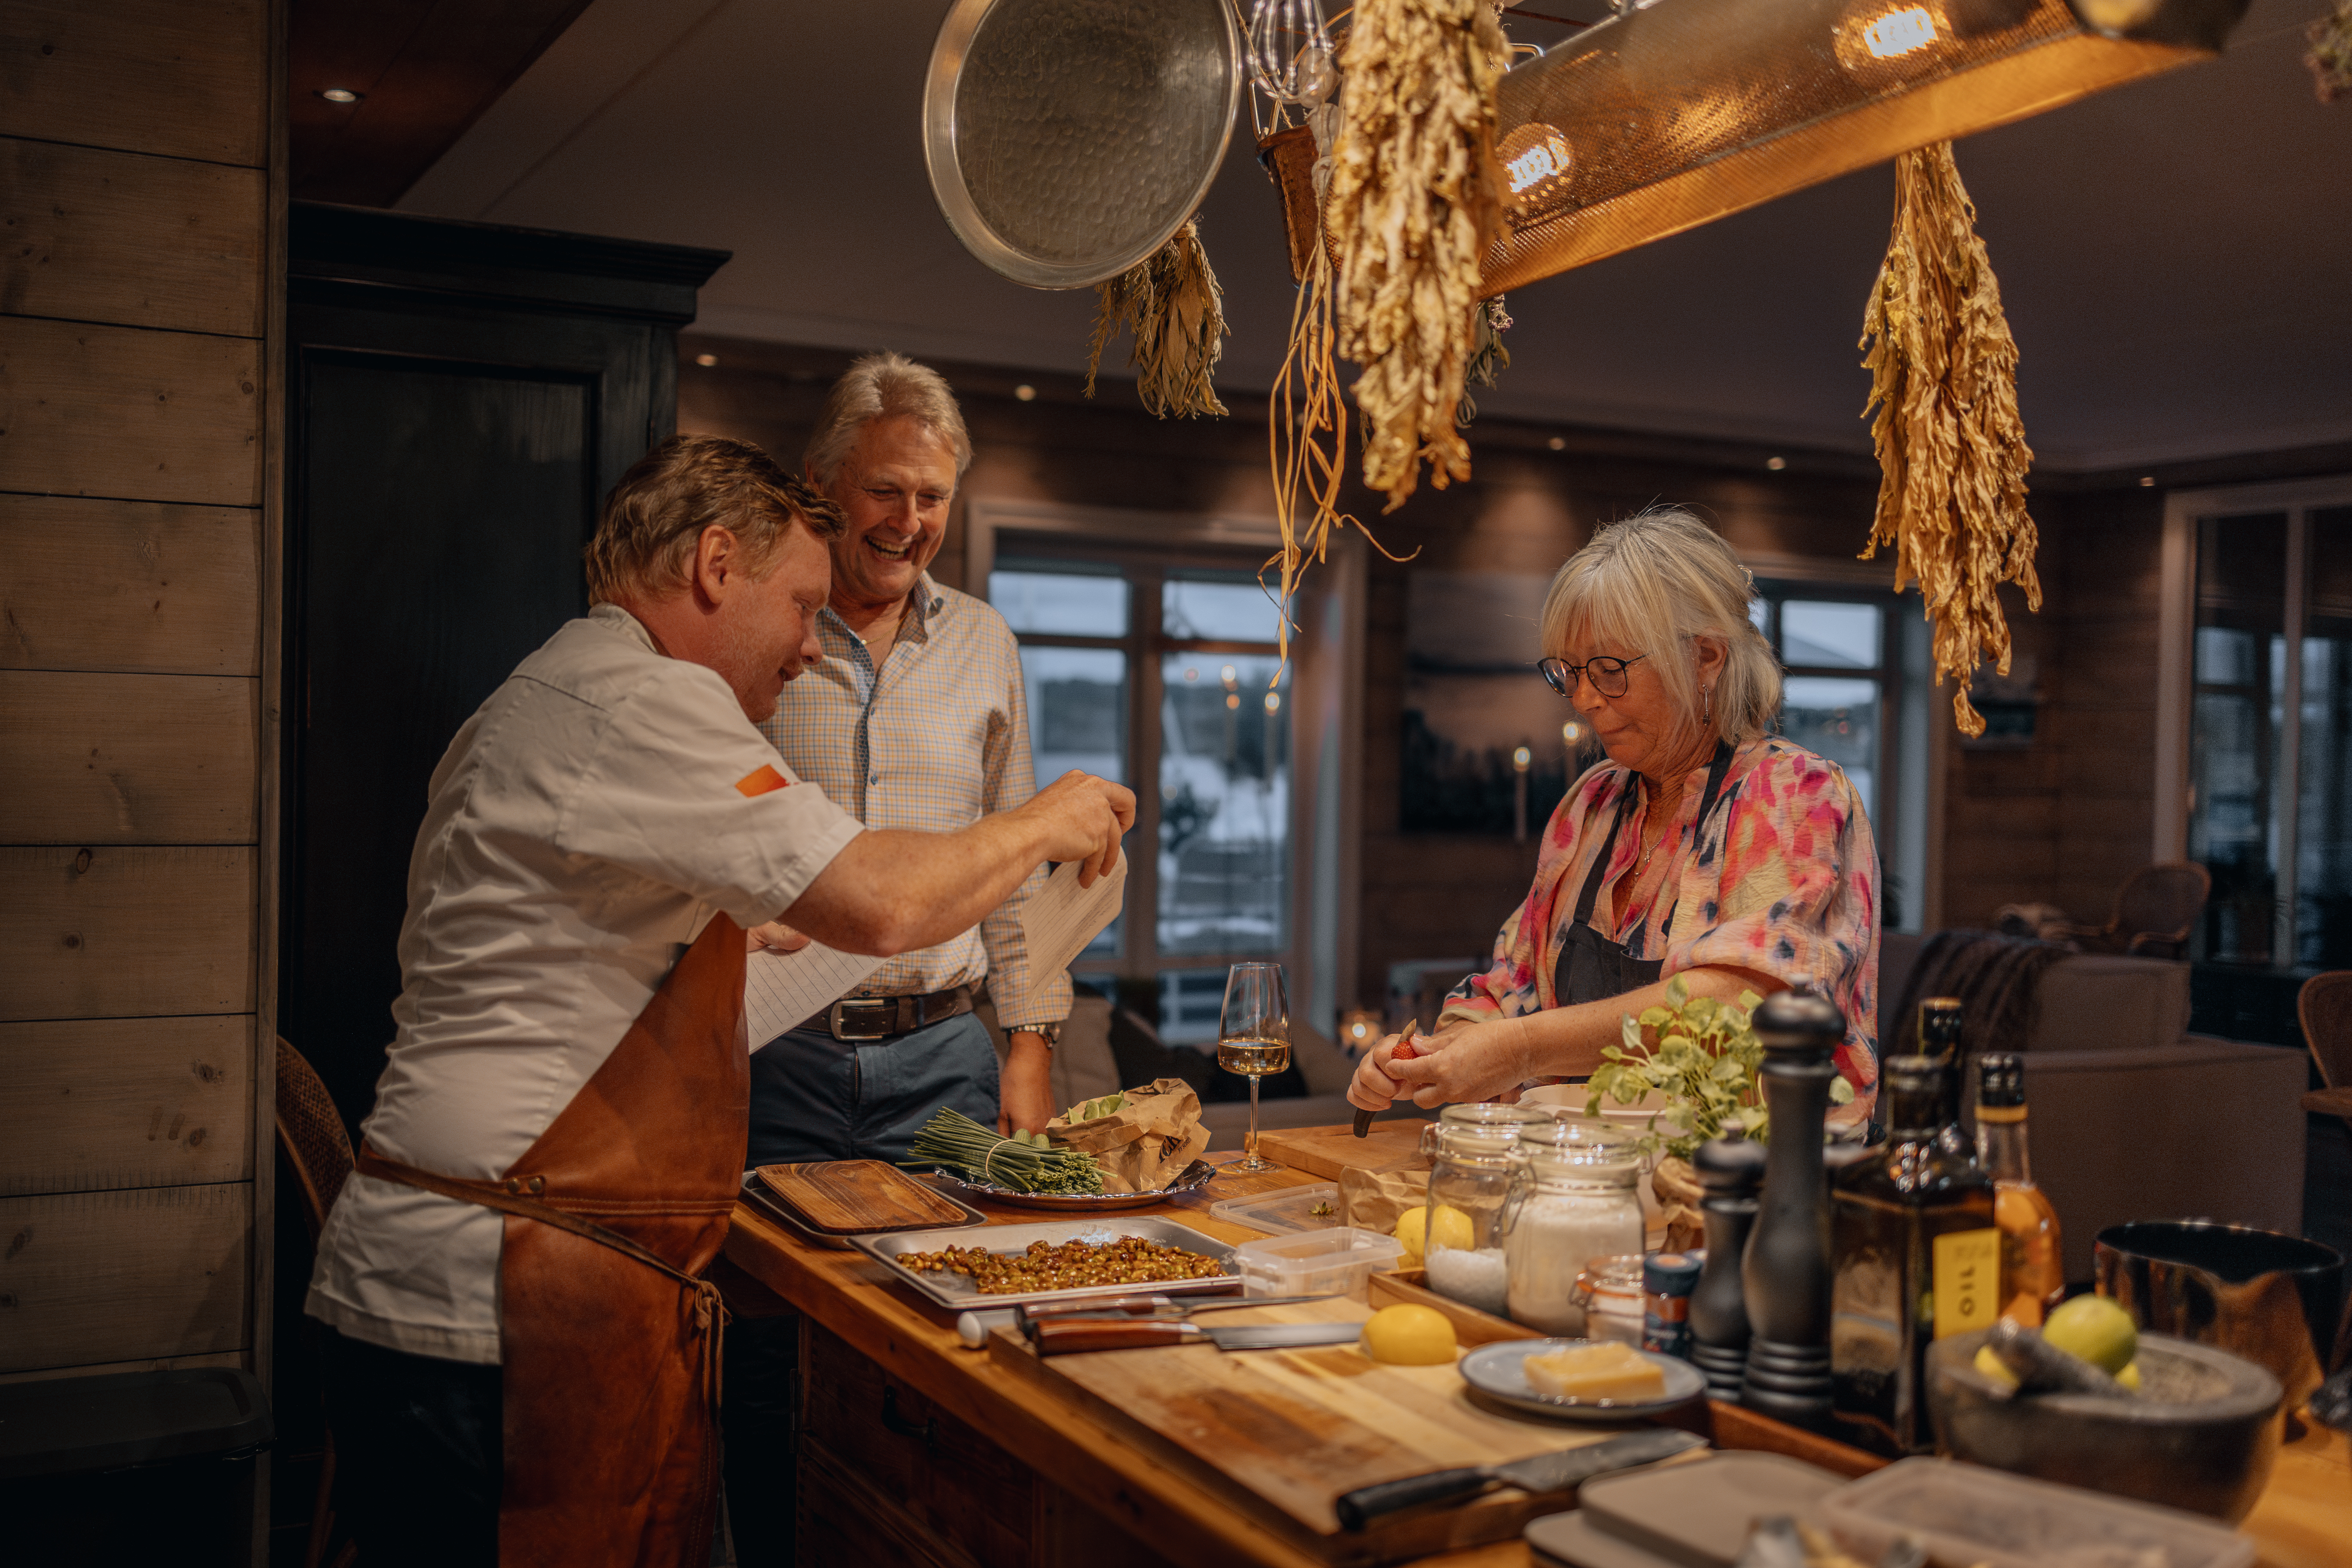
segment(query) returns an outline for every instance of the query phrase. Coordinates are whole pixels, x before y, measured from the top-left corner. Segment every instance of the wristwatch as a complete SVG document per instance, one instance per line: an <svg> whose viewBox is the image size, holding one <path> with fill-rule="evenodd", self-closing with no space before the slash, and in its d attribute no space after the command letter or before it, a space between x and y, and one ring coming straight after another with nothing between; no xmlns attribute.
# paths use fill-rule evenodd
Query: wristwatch
<svg viewBox="0 0 2352 1568"><path fill-rule="evenodd" d="M1027 1033L1041 1037L1046 1041L1049 1050L1057 1049L1064 1026L1061 1021L1048 1024L1028 1025L1015 1026L1006 1031L1008 1037L1014 1034Z"/></svg>

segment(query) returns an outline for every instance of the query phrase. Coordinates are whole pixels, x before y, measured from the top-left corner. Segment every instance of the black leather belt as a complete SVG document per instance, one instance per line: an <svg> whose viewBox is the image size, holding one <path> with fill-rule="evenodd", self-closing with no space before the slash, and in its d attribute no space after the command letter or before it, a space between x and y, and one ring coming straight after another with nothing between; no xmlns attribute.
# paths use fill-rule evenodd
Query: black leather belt
<svg viewBox="0 0 2352 1568"><path fill-rule="evenodd" d="M973 986L967 984L925 994L844 998L797 1026L801 1029L828 1033L838 1042L869 1043L905 1035L973 1011Z"/></svg>

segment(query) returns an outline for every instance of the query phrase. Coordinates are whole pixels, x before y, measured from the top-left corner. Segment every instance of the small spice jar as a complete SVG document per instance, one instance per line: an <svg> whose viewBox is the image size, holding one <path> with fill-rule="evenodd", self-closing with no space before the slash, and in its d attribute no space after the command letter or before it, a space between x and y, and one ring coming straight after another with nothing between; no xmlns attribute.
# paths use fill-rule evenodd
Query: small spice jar
<svg viewBox="0 0 2352 1568"><path fill-rule="evenodd" d="M1508 1312L1513 1321L1548 1333L1575 1336L1586 1332L1587 1308L1577 1297L1577 1282L1592 1258L1641 1252L1644 1226L1636 1187L1640 1171L1636 1158L1618 1142L1577 1141L1569 1123L1556 1138L1534 1129L1522 1135L1515 1188L1506 1209L1504 1232Z"/></svg>
<svg viewBox="0 0 2352 1568"><path fill-rule="evenodd" d="M1585 1338L1595 1340L1616 1340L1639 1348L1643 1342L1644 1324L1643 1257L1640 1253L1592 1258L1580 1276L1575 1289L1576 1300L1586 1310Z"/></svg>
<svg viewBox="0 0 2352 1568"><path fill-rule="evenodd" d="M1648 1256L1643 1264L1644 1324L1643 1349L1692 1360L1692 1335L1689 1321L1691 1298L1706 1261L1703 1250L1686 1253L1661 1253Z"/></svg>
<svg viewBox="0 0 2352 1568"><path fill-rule="evenodd" d="M1537 1107L1482 1102L1448 1106L1423 1134L1422 1148L1433 1161L1428 1181L1423 1263L1426 1287L1443 1296L1497 1315L1506 1311L1508 1278L1501 1235L1502 1212L1511 1191L1520 1132L1528 1127L1557 1124L1550 1112Z"/></svg>

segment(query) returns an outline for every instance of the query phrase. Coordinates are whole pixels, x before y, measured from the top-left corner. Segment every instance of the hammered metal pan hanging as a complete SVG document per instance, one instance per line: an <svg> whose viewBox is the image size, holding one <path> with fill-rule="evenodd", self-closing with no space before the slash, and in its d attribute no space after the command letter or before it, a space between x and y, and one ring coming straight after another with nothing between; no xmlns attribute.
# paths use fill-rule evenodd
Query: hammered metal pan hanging
<svg viewBox="0 0 2352 1568"><path fill-rule="evenodd" d="M935 43L925 94L925 150L932 187L952 231L982 262L1017 282L1042 289L1075 289L1117 276L1157 251L1194 212L1217 174L1237 111L1244 80L1243 39L1226 0L957 0Z"/></svg>

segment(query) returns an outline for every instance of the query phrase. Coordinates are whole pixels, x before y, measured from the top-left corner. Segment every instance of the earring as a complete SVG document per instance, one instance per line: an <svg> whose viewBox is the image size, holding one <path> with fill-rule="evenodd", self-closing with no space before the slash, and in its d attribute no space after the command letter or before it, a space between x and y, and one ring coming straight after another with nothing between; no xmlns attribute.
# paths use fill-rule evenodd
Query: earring
<svg viewBox="0 0 2352 1568"><path fill-rule="evenodd" d="M1703 721L1711 724L1711 698L1712 690L1711 687L1703 690L1703 700L1704 705Z"/></svg>

